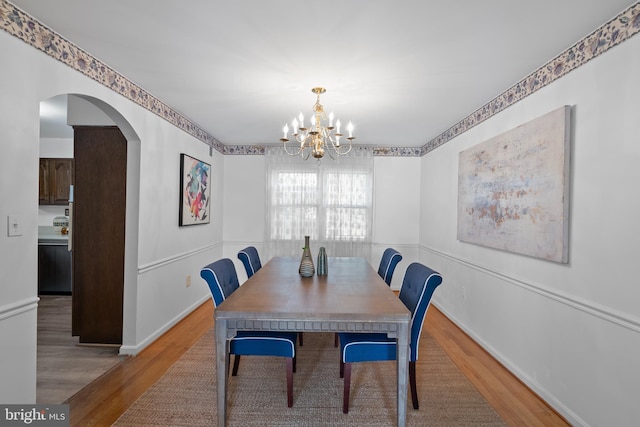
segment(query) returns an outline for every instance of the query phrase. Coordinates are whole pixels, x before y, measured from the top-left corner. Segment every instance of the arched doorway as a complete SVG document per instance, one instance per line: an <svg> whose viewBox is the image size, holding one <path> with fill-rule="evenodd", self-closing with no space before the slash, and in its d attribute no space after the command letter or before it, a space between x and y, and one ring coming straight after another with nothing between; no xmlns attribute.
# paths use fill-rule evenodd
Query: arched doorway
<svg viewBox="0 0 640 427"><path fill-rule="evenodd" d="M51 126L51 123L44 123L47 119L42 117L43 105L58 104L58 109L62 103L65 110L63 115L55 120L63 119L63 125L71 130L71 125L80 126L116 128L123 136L126 141L126 162L124 171L126 191L125 201L123 205L124 213L121 220L120 228L124 230L124 239L122 243L123 263L120 283L122 294L120 313L122 325L119 350L120 354L126 354L123 348L133 345L135 337L135 317L137 277L138 219L139 180L140 158L140 141L134 129L125 118L111 106L96 98L78 94L68 94L57 96L45 101L41 104L41 142L46 135L42 134L44 126ZM59 135L53 138L65 139Z"/></svg>

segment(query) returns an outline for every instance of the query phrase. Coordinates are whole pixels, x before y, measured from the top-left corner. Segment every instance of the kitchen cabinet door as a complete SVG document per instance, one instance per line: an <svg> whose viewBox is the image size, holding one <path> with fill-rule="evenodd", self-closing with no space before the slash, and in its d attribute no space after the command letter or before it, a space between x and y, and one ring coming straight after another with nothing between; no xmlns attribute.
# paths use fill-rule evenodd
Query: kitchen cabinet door
<svg viewBox="0 0 640 427"><path fill-rule="evenodd" d="M39 204L44 205L65 205L69 203L69 187L73 182L74 168L73 159L65 158L41 158L39 172Z"/></svg>
<svg viewBox="0 0 640 427"><path fill-rule="evenodd" d="M71 252L69 252L66 245L38 245L38 293L44 295L52 294L59 295L71 295L71 273L72 265Z"/></svg>

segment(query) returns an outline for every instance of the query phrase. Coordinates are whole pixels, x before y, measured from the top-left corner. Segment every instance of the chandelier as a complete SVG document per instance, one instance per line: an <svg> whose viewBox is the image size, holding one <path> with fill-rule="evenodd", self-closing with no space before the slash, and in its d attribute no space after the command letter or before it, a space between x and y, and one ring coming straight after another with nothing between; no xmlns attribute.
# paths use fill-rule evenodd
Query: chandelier
<svg viewBox="0 0 640 427"><path fill-rule="evenodd" d="M302 113L292 121L292 137L294 141L288 140L289 128L288 124L284 125L283 130L284 136L279 140L283 143L286 153L293 156L300 155L305 160L311 156L319 160L327 153L333 160L338 156L342 156L347 154L351 151L353 138L353 126L350 121L347 126L348 135L345 142L341 143L340 139L344 136L341 132L341 127L340 120L336 120L334 127L333 117L333 113L329 113L328 126L323 125L323 120L326 124L327 118L324 111L324 107L320 103L320 95L327 90L321 87L316 87L311 90L317 97L313 109L310 127L306 128L304 122L304 117Z"/></svg>

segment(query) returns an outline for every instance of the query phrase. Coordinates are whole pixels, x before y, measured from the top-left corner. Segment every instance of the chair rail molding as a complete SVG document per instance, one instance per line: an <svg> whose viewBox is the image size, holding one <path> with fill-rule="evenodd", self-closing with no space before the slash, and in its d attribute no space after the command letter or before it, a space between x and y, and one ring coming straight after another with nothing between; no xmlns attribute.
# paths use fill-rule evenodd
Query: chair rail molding
<svg viewBox="0 0 640 427"><path fill-rule="evenodd" d="M28 298L8 304L0 306L0 321L19 315L32 310L37 310L38 306L39 298L37 297L31 297L33 298Z"/></svg>
<svg viewBox="0 0 640 427"><path fill-rule="evenodd" d="M156 269L164 267L172 263L180 261L194 256L223 246L223 242L218 242L180 253L161 259L145 264L138 266L138 274L143 274Z"/></svg>
<svg viewBox="0 0 640 427"><path fill-rule="evenodd" d="M598 304L560 292L550 290L539 284L512 276L496 270L452 255L427 246L421 245L420 249L452 262L475 270L483 274L494 276L498 279L512 284L524 289L583 312L615 324L638 333L640 333L640 318L618 311L606 306Z"/></svg>

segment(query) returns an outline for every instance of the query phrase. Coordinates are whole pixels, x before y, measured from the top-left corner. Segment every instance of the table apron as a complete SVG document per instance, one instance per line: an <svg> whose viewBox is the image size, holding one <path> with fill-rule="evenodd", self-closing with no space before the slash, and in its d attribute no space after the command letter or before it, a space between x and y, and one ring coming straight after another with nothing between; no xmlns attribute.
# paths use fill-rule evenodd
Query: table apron
<svg viewBox="0 0 640 427"><path fill-rule="evenodd" d="M401 324L408 325L409 321L369 321L347 320L293 320L289 319L285 320L245 319L226 319L227 327L227 338L232 338L236 335L237 331L276 331L299 332L351 332L374 333L385 333L390 337L396 337Z"/></svg>

